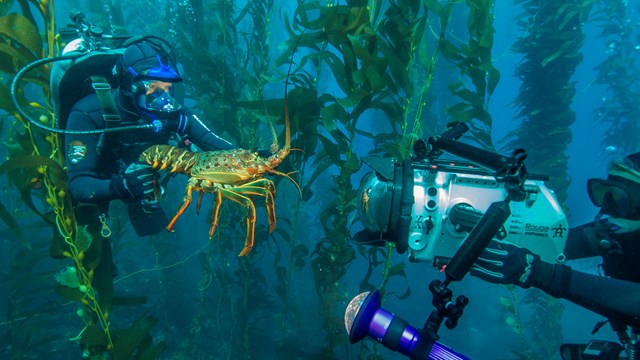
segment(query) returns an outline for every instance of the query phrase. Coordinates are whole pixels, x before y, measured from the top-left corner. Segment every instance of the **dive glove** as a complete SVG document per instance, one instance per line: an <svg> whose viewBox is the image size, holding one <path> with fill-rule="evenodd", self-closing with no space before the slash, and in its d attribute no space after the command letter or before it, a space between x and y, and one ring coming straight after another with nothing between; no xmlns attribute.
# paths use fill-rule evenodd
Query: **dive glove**
<svg viewBox="0 0 640 360"><path fill-rule="evenodd" d="M121 177L113 180L117 192L122 199L139 200L148 199L154 195L154 182L155 174L153 169L149 164L142 162L134 162L128 166Z"/></svg>
<svg viewBox="0 0 640 360"><path fill-rule="evenodd" d="M536 284L537 279L542 275L540 270L544 270L544 265L552 266L541 261L540 257L526 249L510 244L492 240L484 250L476 261L474 265L470 270L470 274L492 283L508 284L512 284L527 288Z"/></svg>
<svg viewBox="0 0 640 360"><path fill-rule="evenodd" d="M492 283L511 284L526 288L533 286L542 290L555 297L563 297L568 290L571 280L572 272L570 267L562 264L552 264L541 260L539 256L526 249L507 243L492 240L484 250L470 270L470 274Z"/></svg>
<svg viewBox="0 0 640 360"><path fill-rule="evenodd" d="M611 232L617 234L622 234L635 232L640 231L640 220L631 220L623 218L615 218L611 217L606 220L611 226L610 227Z"/></svg>

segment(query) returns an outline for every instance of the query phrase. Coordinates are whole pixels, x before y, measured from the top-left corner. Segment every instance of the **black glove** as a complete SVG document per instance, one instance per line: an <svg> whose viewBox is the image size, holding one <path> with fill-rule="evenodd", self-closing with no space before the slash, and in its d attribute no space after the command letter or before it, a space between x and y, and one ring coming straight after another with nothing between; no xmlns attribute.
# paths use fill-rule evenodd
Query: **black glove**
<svg viewBox="0 0 640 360"><path fill-rule="evenodd" d="M112 184L115 188L116 193L120 196L120 198L131 200L140 200L147 199L153 196L154 188L154 178L155 176L153 168L149 164L142 162L135 162L129 165L121 177L113 180Z"/></svg>
<svg viewBox="0 0 640 360"><path fill-rule="evenodd" d="M527 288L534 285L534 280L539 274L542 262L539 256L524 248L517 247L517 246L492 240L476 261L474 265L470 270L471 274L489 282L504 284L512 284Z"/></svg>
<svg viewBox="0 0 640 360"><path fill-rule="evenodd" d="M152 213L161 209L159 201L155 198L150 198L148 199L143 199L141 203L143 211L147 213Z"/></svg>

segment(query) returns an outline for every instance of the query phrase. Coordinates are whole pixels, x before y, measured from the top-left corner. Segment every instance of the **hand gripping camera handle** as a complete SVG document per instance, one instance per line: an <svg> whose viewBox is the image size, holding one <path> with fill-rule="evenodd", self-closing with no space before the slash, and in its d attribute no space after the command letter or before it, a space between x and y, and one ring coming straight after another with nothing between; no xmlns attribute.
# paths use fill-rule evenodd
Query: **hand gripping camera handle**
<svg viewBox="0 0 640 360"><path fill-rule="evenodd" d="M510 200L508 198L504 200L492 203L486 212L459 248L445 269L447 281L461 281L487 245L500 229L511 214L509 204Z"/></svg>

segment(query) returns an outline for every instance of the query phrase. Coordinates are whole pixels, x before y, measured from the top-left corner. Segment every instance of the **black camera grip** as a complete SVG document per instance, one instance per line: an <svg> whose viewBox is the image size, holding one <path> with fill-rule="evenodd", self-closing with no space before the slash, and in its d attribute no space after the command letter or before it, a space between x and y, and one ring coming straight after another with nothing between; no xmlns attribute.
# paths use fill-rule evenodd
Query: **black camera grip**
<svg viewBox="0 0 640 360"><path fill-rule="evenodd" d="M491 240L497 233L511 214L509 204L510 200L508 198L504 200L492 203L488 209L457 251L445 269L447 281L460 281L465 275Z"/></svg>

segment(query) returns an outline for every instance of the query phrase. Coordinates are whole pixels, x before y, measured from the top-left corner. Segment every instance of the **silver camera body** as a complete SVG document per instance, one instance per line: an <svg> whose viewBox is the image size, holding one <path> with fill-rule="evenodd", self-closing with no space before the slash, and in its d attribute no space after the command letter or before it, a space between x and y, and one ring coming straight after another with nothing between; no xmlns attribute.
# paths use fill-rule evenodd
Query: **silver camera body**
<svg viewBox="0 0 640 360"><path fill-rule="evenodd" d="M413 203L410 209L410 224L400 239L391 240L398 243L399 253L407 249L411 260L433 263L438 269L451 259L475 225L493 202L504 200L508 195L503 183L498 182L492 172L467 162L439 161L434 163L422 162L413 164ZM539 255L543 260L554 263L565 261L563 253L569 230L567 219L552 190L547 187L541 178L532 177L524 181L525 198L521 201L510 201L511 214L494 238L524 247ZM397 170L399 164L390 164L396 168L395 172L387 165L365 176L358 191L359 201L358 212L362 222L368 231L383 234L394 232L394 213L403 212L408 213L409 209L399 210L397 197L402 187Z"/></svg>

